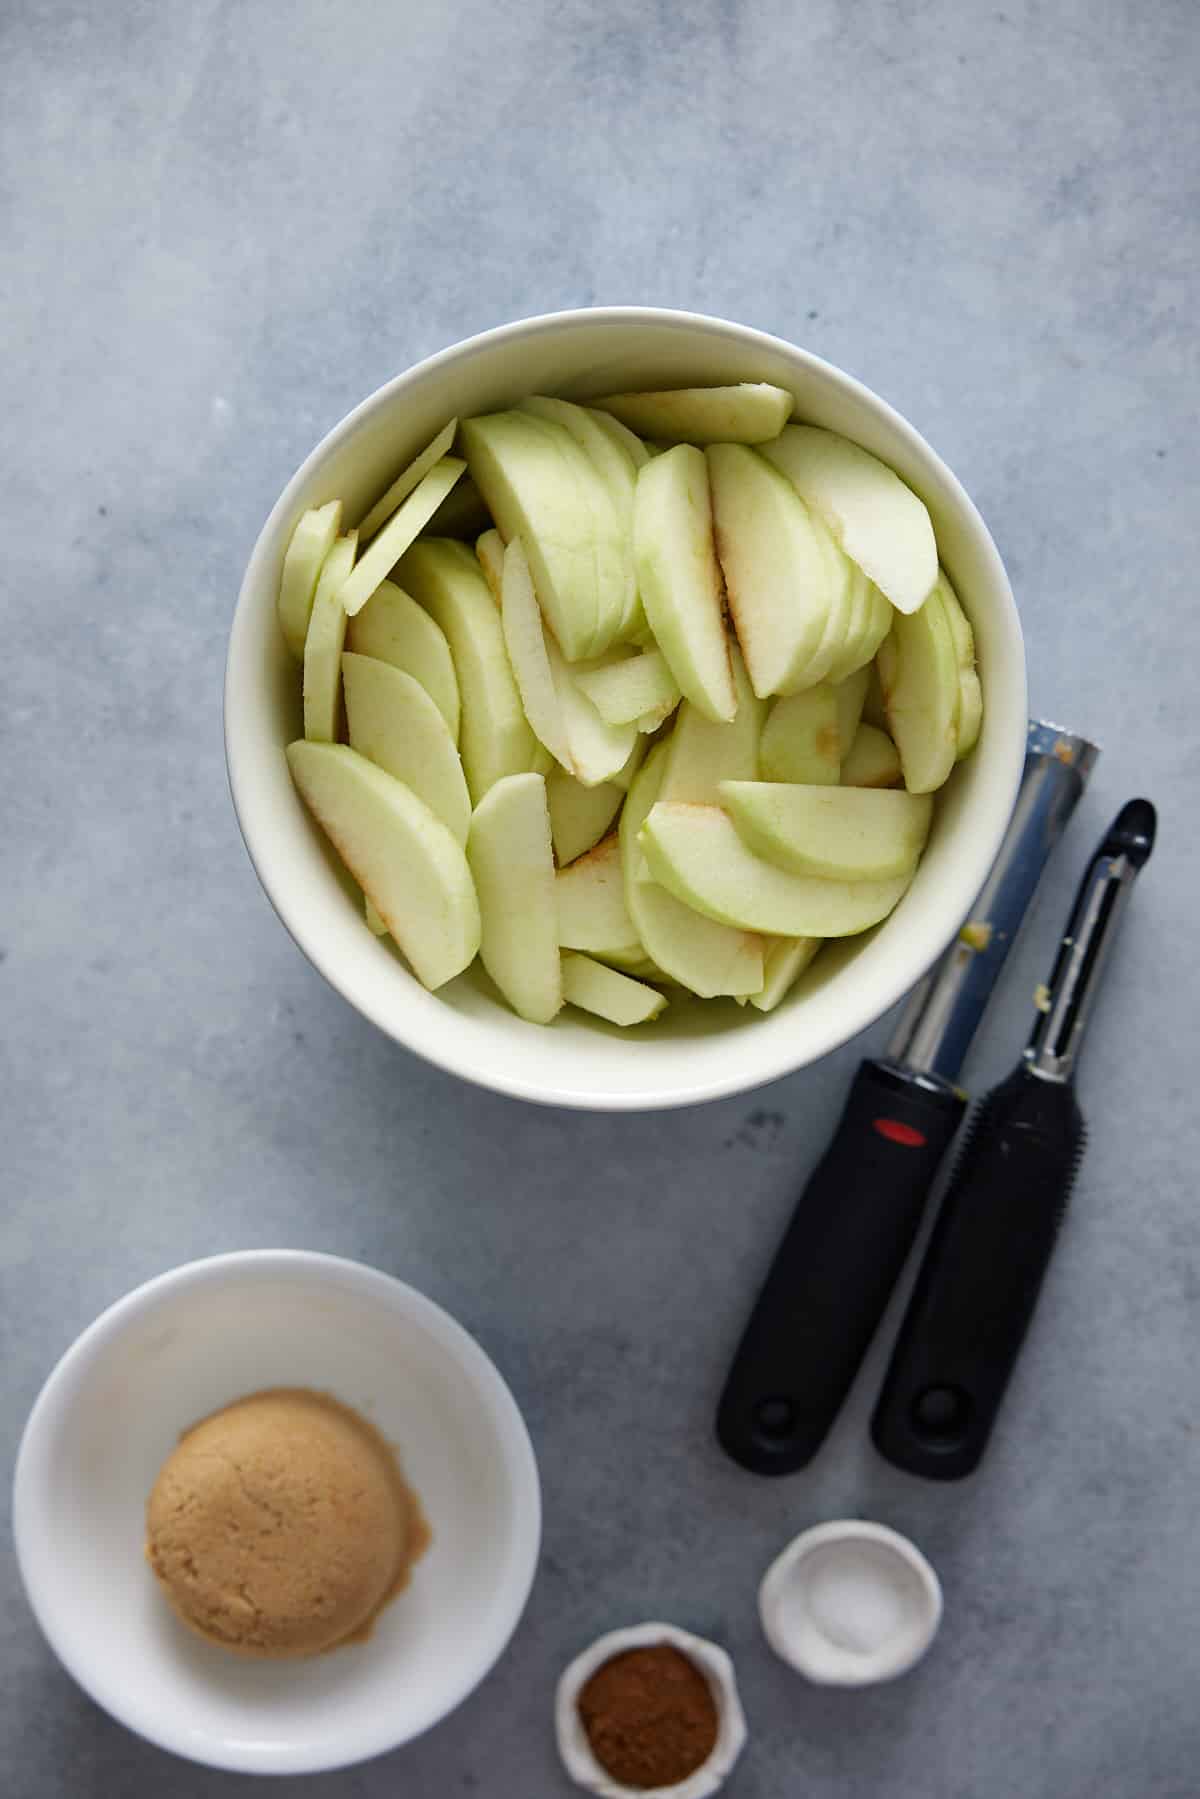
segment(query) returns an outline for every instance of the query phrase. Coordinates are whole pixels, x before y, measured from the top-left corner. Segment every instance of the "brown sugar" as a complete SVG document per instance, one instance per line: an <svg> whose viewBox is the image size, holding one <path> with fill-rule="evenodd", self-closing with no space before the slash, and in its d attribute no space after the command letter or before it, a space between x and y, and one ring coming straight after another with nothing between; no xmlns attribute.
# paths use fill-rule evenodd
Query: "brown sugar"
<svg viewBox="0 0 1200 1799"><path fill-rule="evenodd" d="M237 1653L262 1657L305 1657L366 1636L381 1608L406 1585L414 1562L428 1544L428 1529L389 1445L367 1420L326 1394L280 1387L246 1396L190 1427L160 1470L146 1507L146 1556L171 1606L194 1631Z"/></svg>
<svg viewBox="0 0 1200 1799"><path fill-rule="evenodd" d="M627 1650L609 1659L588 1679L577 1699L578 1711L594 1757L614 1780L627 1787L644 1790L672 1786L686 1779L710 1757L719 1734L717 1708L707 1679L690 1659L670 1644L662 1643Z"/></svg>

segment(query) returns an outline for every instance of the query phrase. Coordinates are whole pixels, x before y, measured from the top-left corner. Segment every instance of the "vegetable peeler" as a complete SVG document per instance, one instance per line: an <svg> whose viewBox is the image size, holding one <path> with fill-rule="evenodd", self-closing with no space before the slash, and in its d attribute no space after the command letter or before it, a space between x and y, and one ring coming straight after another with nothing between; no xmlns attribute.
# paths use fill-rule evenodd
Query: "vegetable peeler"
<svg viewBox="0 0 1200 1799"><path fill-rule="evenodd" d="M913 1242L930 1187L966 1108L966 1095L956 1083L963 1060L1047 861L1087 783L1099 752L1088 740L1036 719L1029 724L1024 772L1014 812L993 870L959 939L912 994L885 1057L861 1062L835 1135L799 1201L744 1332L718 1407L717 1438L730 1457L755 1473L784 1474L804 1466L817 1452L853 1381Z"/></svg>
<svg viewBox="0 0 1200 1799"><path fill-rule="evenodd" d="M1133 799L1122 808L1088 866L1076 897L1048 985L1038 992L1038 1010L1029 1044L1015 1071L980 1103L939 1213L873 1417L871 1434L880 1453L903 1469L935 1479L956 1479L973 1472L982 1455L1030 1322L1082 1156L1086 1133L1073 1082L1078 1053L1116 927L1136 877L1153 850L1157 815L1149 800Z"/></svg>

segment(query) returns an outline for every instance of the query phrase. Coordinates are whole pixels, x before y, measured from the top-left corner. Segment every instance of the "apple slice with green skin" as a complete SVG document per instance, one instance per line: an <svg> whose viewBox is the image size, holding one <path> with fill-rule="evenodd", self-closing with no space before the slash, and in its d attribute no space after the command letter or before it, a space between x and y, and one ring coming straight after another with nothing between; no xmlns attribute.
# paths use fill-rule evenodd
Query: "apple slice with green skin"
<svg viewBox="0 0 1200 1799"><path fill-rule="evenodd" d="M809 937L768 939L764 953L764 984L761 993L750 996L749 1003L761 1012L773 1011L786 996L802 972L809 966L822 944L822 939Z"/></svg>
<svg viewBox="0 0 1200 1799"><path fill-rule="evenodd" d="M611 414L643 438L701 445L720 443L758 444L777 437L794 409L793 396L782 389L766 383L742 383L737 385L614 394L591 402L597 408Z"/></svg>
<svg viewBox="0 0 1200 1799"><path fill-rule="evenodd" d="M771 707L763 727L756 773L765 781L797 784L834 785L840 780L841 748L836 691L824 683L800 693L778 698ZM663 797L694 797L669 795Z"/></svg>
<svg viewBox="0 0 1200 1799"><path fill-rule="evenodd" d="M432 517L446 495L465 470L465 462L447 456L430 471L383 527L352 570L340 592L341 602L348 616L353 617L360 611Z"/></svg>
<svg viewBox="0 0 1200 1799"><path fill-rule="evenodd" d="M850 749L841 765L841 784L846 787L865 788L889 788L901 785L903 778L899 756L891 739L883 730L865 722L860 724Z"/></svg>
<svg viewBox="0 0 1200 1799"><path fill-rule="evenodd" d="M320 572L339 532L342 515L342 501L332 501L323 506L306 511L295 526L284 556L277 606L280 628L287 646L297 661L303 662L308 627Z"/></svg>
<svg viewBox="0 0 1200 1799"><path fill-rule="evenodd" d="M439 432L432 441L396 478L363 518L358 527L359 542L365 547L408 496L441 459L451 452L458 422L455 417Z"/></svg>
<svg viewBox="0 0 1200 1799"><path fill-rule="evenodd" d="M959 600L943 570L939 573L938 591L942 599L954 644L960 691L960 707L957 725L957 760L963 759L975 747L982 723L983 706L982 691L977 671L974 634Z"/></svg>
<svg viewBox="0 0 1200 1799"><path fill-rule="evenodd" d="M723 616L723 585L714 545L708 466L701 451L683 445L646 463L637 477L633 518L633 537L638 586L648 624L682 694L705 716L719 723L733 719L737 704L730 663L730 647Z"/></svg>
<svg viewBox="0 0 1200 1799"><path fill-rule="evenodd" d="M661 652L651 650L576 675L577 684L596 707L605 722L614 725L640 721L647 713L661 709L661 718L665 719L680 701L680 691Z"/></svg>
<svg viewBox="0 0 1200 1799"><path fill-rule="evenodd" d="M585 787L564 769L556 766L547 777L547 794L555 856L560 869L565 867L602 841L616 817L625 797L624 790L614 782L607 782L591 788Z"/></svg>
<svg viewBox="0 0 1200 1799"><path fill-rule="evenodd" d="M854 566L844 554L817 514L810 512L809 520L826 565L828 581L829 608L826 626L819 644L803 677L803 687L807 688L827 678L830 670L840 664L845 657L849 630L855 622L857 587L854 577Z"/></svg>
<svg viewBox="0 0 1200 1799"><path fill-rule="evenodd" d="M566 430L586 456L607 488L620 517L628 527L631 521L636 472L636 464L628 451L597 423L595 414L573 402L537 395L519 401L518 410L549 420Z"/></svg>
<svg viewBox="0 0 1200 1799"><path fill-rule="evenodd" d="M644 953L625 901L621 854L618 836L614 833L556 874L559 946L603 956Z"/></svg>
<svg viewBox="0 0 1200 1799"><path fill-rule="evenodd" d="M475 545L476 555L490 591L498 607L502 606L502 576L505 545L499 530L494 527L478 536Z"/></svg>
<svg viewBox="0 0 1200 1799"><path fill-rule="evenodd" d="M731 723L714 723L688 702L683 703L666 747L667 753L659 797L716 804L721 780L752 780L757 777L763 724L767 708L754 694L741 656L735 646L730 655L737 705L736 714Z"/></svg>
<svg viewBox="0 0 1200 1799"><path fill-rule="evenodd" d="M471 804L459 754L438 708L421 685L405 672L376 659L347 652L341 660L350 746L410 788L449 829L459 842L465 844L471 817Z"/></svg>
<svg viewBox="0 0 1200 1799"><path fill-rule="evenodd" d="M948 778L958 751L957 723L961 704L958 660L941 593L935 587L919 610L911 614L898 613L877 659L890 734L899 754L905 785L911 793L935 792Z"/></svg>
<svg viewBox="0 0 1200 1799"><path fill-rule="evenodd" d="M833 658L825 678L835 685L859 668L864 660L863 651L874 616L871 585L861 570L846 558L849 575L849 594L846 633L840 652Z"/></svg>
<svg viewBox="0 0 1200 1799"><path fill-rule="evenodd" d="M787 480L755 450L723 442L707 451L712 497L716 547L736 632L755 693L761 697L800 689L825 632L831 603L830 570L805 506Z"/></svg>
<svg viewBox="0 0 1200 1799"><path fill-rule="evenodd" d="M401 581L441 628L451 649L462 701L460 751L473 804L477 806L490 787L505 775L529 771L535 742L523 710L506 649L501 622L474 554L466 545L451 539L420 539L407 551L398 571Z"/></svg>
<svg viewBox="0 0 1200 1799"><path fill-rule="evenodd" d="M356 550L356 533L352 531L336 541L326 559L319 578L311 612L305 646L303 684L304 734L309 741L332 742L338 741L341 711L341 659L348 623L339 598L339 589L353 563Z"/></svg>
<svg viewBox="0 0 1200 1799"><path fill-rule="evenodd" d="M659 1016L669 1003L661 993L584 955L573 953L562 956L562 980L564 1001L619 1026L628 1027L648 1022Z"/></svg>
<svg viewBox="0 0 1200 1799"><path fill-rule="evenodd" d="M480 945L480 917L474 884L462 847L447 828L406 786L349 747L301 741L289 745L287 754L292 776L304 800L371 901L423 985L433 991L469 966Z"/></svg>
<svg viewBox="0 0 1200 1799"><path fill-rule="evenodd" d="M542 619L521 540L514 536L504 551L501 572L501 618L504 641L526 718L537 739L566 770L573 767L571 747L551 663Z"/></svg>
<svg viewBox="0 0 1200 1799"><path fill-rule="evenodd" d="M388 936L388 928L368 895L364 895L364 907L365 921L372 934L378 937Z"/></svg>
<svg viewBox="0 0 1200 1799"><path fill-rule="evenodd" d="M633 748L627 761L611 778L611 784L620 788L622 792L627 793L647 754L649 746L643 737L639 736L635 741Z"/></svg>
<svg viewBox="0 0 1200 1799"><path fill-rule="evenodd" d="M609 414L589 405L585 409L600 428L605 431L613 443L624 450L632 462L636 473L650 458L650 452L640 437L610 413Z"/></svg>
<svg viewBox="0 0 1200 1799"><path fill-rule="evenodd" d="M613 726L605 722L591 701L578 686L574 673L563 657L552 636L546 635L545 646L569 746L571 771L584 786L595 786L614 779L627 763L635 748L638 733L636 724Z"/></svg>
<svg viewBox="0 0 1200 1799"><path fill-rule="evenodd" d="M868 583L868 590L873 611L867 626L859 665L874 660L880 648L890 633L896 616L896 610L877 586L873 583Z"/></svg>
<svg viewBox="0 0 1200 1799"><path fill-rule="evenodd" d="M562 1007L563 995L558 942L554 867L544 780L534 773L503 776L489 790L473 814L466 852L478 894L482 922L481 959L487 972L520 1017L539 1024L549 1023Z"/></svg>
<svg viewBox="0 0 1200 1799"><path fill-rule="evenodd" d="M639 830L656 799L665 767L666 744L652 751L635 778L622 811L619 829L626 903L638 937L651 961L669 978L703 998L752 994L761 990L763 979L763 945L760 936L726 928L699 914L652 881L642 878L643 858L638 843Z"/></svg>
<svg viewBox="0 0 1200 1799"><path fill-rule="evenodd" d="M843 548L901 613L913 613L922 605L937 577L937 551L932 524L925 503L884 463L847 438L814 426L788 425L774 443L763 446L763 453L788 477L805 503L820 514Z"/></svg>
<svg viewBox="0 0 1200 1799"><path fill-rule="evenodd" d="M856 934L879 922L892 910L911 882L911 872L890 880L845 882L785 872L747 849L731 819L718 807L660 801L652 807L637 838L652 877L686 905L732 928L778 936L838 937Z"/></svg>
<svg viewBox="0 0 1200 1799"><path fill-rule="evenodd" d="M913 872L928 835L932 814L932 797L899 790L881 790L836 786L793 785L768 782L722 782L719 797L745 845L757 855L789 872L838 881L884 881Z"/></svg>
<svg viewBox="0 0 1200 1799"><path fill-rule="evenodd" d="M840 762L848 754L858 730L871 677L871 665L865 665L832 687L835 703Z"/></svg>
<svg viewBox="0 0 1200 1799"><path fill-rule="evenodd" d="M597 623L588 655L600 655L638 628L642 620L633 556L630 507L623 490L613 486L566 425L540 413L517 410L516 415L549 438L560 455L570 463L576 480L580 505L590 512L594 529L593 544L597 575Z"/></svg>
<svg viewBox="0 0 1200 1799"><path fill-rule="evenodd" d="M425 688L444 718L453 741L458 744L460 727L460 700L458 682L450 649L442 629L415 600L392 582L383 581L364 609L349 622L346 639L349 650L355 653L379 659L407 672Z"/></svg>

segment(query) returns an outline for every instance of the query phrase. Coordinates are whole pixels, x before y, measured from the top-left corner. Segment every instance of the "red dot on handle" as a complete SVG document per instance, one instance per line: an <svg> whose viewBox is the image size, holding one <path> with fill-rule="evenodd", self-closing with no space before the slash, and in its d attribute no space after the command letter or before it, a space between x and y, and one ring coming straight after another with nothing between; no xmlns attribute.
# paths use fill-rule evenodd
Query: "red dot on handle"
<svg viewBox="0 0 1200 1799"><path fill-rule="evenodd" d="M921 1131L899 1120L880 1117L873 1121L873 1129L886 1139L906 1147L920 1147L926 1143L926 1137Z"/></svg>

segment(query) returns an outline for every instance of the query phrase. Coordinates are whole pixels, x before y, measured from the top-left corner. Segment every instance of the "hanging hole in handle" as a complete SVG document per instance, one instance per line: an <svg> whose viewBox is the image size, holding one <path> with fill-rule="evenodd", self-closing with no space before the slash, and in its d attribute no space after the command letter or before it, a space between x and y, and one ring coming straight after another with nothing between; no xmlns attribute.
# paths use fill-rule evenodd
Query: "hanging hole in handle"
<svg viewBox="0 0 1200 1799"><path fill-rule="evenodd" d="M764 1399L756 1407L754 1413L755 1434L761 1443L770 1448L776 1447L787 1441L794 1433L798 1421L796 1409L791 1400L781 1396Z"/></svg>
<svg viewBox="0 0 1200 1799"><path fill-rule="evenodd" d="M936 1385L925 1388L914 1401L910 1410L910 1424L914 1434L931 1449L951 1450L960 1447L968 1436L972 1409L970 1398L959 1386Z"/></svg>

